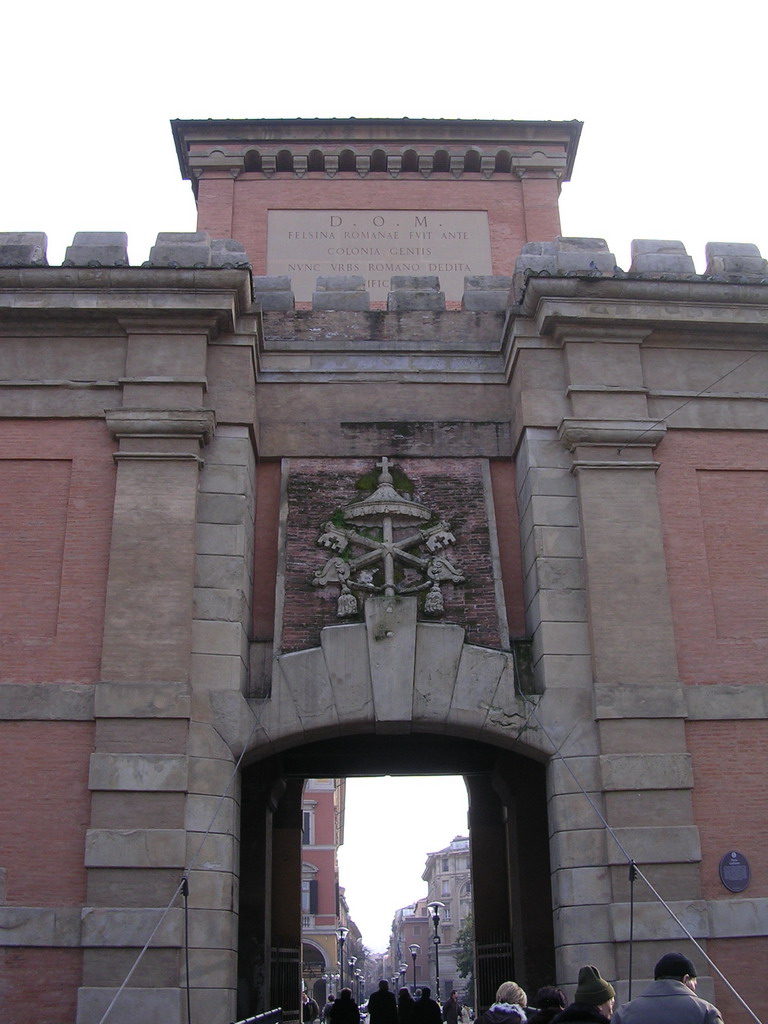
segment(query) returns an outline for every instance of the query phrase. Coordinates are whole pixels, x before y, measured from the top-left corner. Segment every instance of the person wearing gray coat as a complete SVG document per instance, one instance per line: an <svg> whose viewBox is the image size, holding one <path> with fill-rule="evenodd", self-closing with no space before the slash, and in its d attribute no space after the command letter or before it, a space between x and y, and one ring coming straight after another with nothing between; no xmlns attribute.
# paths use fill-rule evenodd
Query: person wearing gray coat
<svg viewBox="0 0 768 1024"><path fill-rule="evenodd" d="M717 1007L695 995L697 980L694 964L681 953L667 953L659 960L654 969L654 981L641 995L619 1007L611 1018L611 1024L723 1024L722 1018Z"/></svg>

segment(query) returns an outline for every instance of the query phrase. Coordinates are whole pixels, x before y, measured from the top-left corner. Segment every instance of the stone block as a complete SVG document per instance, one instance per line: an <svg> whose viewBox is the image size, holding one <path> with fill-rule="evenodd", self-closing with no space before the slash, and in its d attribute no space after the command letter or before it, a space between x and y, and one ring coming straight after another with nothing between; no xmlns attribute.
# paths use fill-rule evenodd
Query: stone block
<svg viewBox="0 0 768 1024"><path fill-rule="evenodd" d="M557 833L552 836L550 847L552 871L563 868L593 867L604 865L606 861L606 844L611 845L611 841L602 828Z"/></svg>
<svg viewBox="0 0 768 1024"><path fill-rule="evenodd" d="M193 686L200 686L205 688L244 691L247 684L248 666L241 655L233 654L216 654L195 653L191 654L191 669L190 673Z"/></svg>
<svg viewBox="0 0 768 1024"><path fill-rule="evenodd" d="M100 790L172 792L186 790L187 780L187 755L138 754L120 753L93 753L90 758L89 779L89 789Z"/></svg>
<svg viewBox="0 0 768 1024"><path fill-rule="evenodd" d="M665 907L656 901L650 902L634 902L634 936L637 941L651 941L655 939L666 939L670 941L680 937L680 929ZM686 901L670 901L669 906L676 916L695 938L709 938L709 921L706 902L702 900L688 900ZM611 926L616 937L620 940L629 936L631 909L629 903L614 903L610 909Z"/></svg>
<svg viewBox="0 0 768 1024"><path fill-rule="evenodd" d="M95 687L94 713L97 718L188 718L190 713L190 697L188 685L183 683L114 683L102 682Z"/></svg>
<svg viewBox="0 0 768 1024"><path fill-rule="evenodd" d="M197 990L211 988L218 989L225 986L233 978L237 976L237 955L234 950L223 948L215 949L190 949L189 954L189 963L190 977L194 980L193 984ZM216 1018L213 1016L205 1016L204 1020L213 1022ZM185 975L182 971L181 984L185 984ZM224 1018L229 1021L230 1017Z"/></svg>
<svg viewBox="0 0 768 1024"><path fill-rule="evenodd" d="M137 829L129 830L91 829L86 832L85 867L171 867L180 868L185 864L186 836L184 830L168 829Z"/></svg>
<svg viewBox="0 0 768 1024"><path fill-rule="evenodd" d="M208 620L194 620L192 624L192 652L198 654L227 655L233 655L242 659L244 663L248 660L248 644L247 635L240 622L219 622Z"/></svg>
<svg viewBox="0 0 768 1024"><path fill-rule="evenodd" d="M0 910L0 940L4 946L74 947L80 945L80 913L78 908L70 908L3 906Z"/></svg>
<svg viewBox="0 0 768 1024"><path fill-rule="evenodd" d="M197 907L206 907L211 909L228 910L237 905L236 892L237 880L235 875L231 872L207 869L203 870L193 870L188 873L190 895L189 900Z"/></svg>
<svg viewBox="0 0 768 1024"><path fill-rule="evenodd" d="M16 267L47 266L47 234L40 232L0 232L0 267Z"/></svg>
<svg viewBox="0 0 768 1024"><path fill-rule="evenodd" d="M445 293L429 290L419 290L402 288L388 293L387 302L387 311L392 312L400 312L423 311L441 312L446 310Z"/></svg>
<svg viewBox="0 0 768 1024"><path fill-rule="evenodd" d="M455 679L459 668L465 634L464 628L457 625L430 623L418 623L417 628L416 659L414 678L413 711L414 719L436 723L445 723L448 718L451 702L451 694L443 683L447 679Z"/></svg>
<svg viewBox="0 0 768 1024"><path fill-rule="evenodd" d="M515 679L511 656L502 652L464 644L451 699L450 720L478 730L487 714L492 724L514 736L523 722L517 707L509 708L498 706L496 695L502 675L507 670Z"/></svg>
<svg viewBox="0 0 768 1024"><path fill-rule="evenodd" d="M393 275L390 280L390 291L404 290L415 291L430 291L439 292L440 288L439 277L431 275Z"/></svg>
<svg viewBox="0 0 768 1024"><path fill-rule="evenodd" d="M369 718L373 695L366 629L361 622L327 627L321 630L320 640L327 670L337 705L344 708L344 721Z"/></svg>
<svg viewBox="0 0 768 1024"><path fill-rule="evenodd" d="M737 898L710 900L707 904L707 911L709 922L708 934L710 938L728 938L765 935L765 924L768 912L768 899L760 897L749 899Z"/></svg>
<svg viewBox="0 0 768 1024"><path fill-rule="evenodd" d="M366 292L366 285L365 277L358 275L329 275L324 276L319 276L316 281L315 292Z"/></svg>
<svg viewBox="0 0 768 1024"><path fill-rule="evenodd" d="M236 852L235 841L233 835L217 834L198 834L190 832L187 835L187 855L185 863L193 863L215 871L233 872L236 867Z"/></svg>
<svg viewBox="0 0 768 1024"><path fill-rule="evenodd" d="M240 525L248 521L249 515L248 504L244 495L240 494L222 494L202 493L198 500L197 517L198 523L206 523L226 525Z"/></svg>
<svg viewBox="0 0 768 1024"><path fill-rule="evenodd" d="M196 757L191 757L189 763L189 777L188 788L190 794L198 793L220 796L224 793L232 794L236 776L233 770L235 762L234 756L228 760L214 758Z"/></svg>
<svg viewBox="0 0 768 1024"><path fill-rule="evenodd" d="M173 947L181 946L183 939L183 909L176 907L166 911L162 908L123 908L83 907L82 912L82 945L87 946L117 947L126 946L143 947L152 933L154 947L168 946Z"/></svg>
<svg viewBox="0 0 768 1024"><path fill-rule="evenodd" d="M332 687L322 650L318 647L307 650L283 655L279 660L282 673L287 685L290 696L305 729L322 728L330 728L334 730L338 728L338 715Z"/></svg>
<svg viewBox="0 0 768 1024"><path fill-rule="evenodd" d="M156 244L151 248L148 265L158 267L172 267L205 268L211 266L211 240L208 232L162 232L157 235Z"/></svg>
<svg viewBox="0 0 768 1024"><path fill-rule="evenodd" d="M290 276L280 276L257 276L253 278L253 293L254 301L258 303L264 312L292 311L296 305Z"/></svg>
<svg viewBox="0 0 768 1024"><path fill-rule="evenodd" d="M348 291L317 291L312 294L312 309L318 311L368 311L370 307L370 294L366 291L352 290Z"/></svg>
<svg viewBox="0 0 768 1024"><path fill-rule="evenodd" d="M631 246L632 261L629 271L656 276L678 275L687 277L696 273L693 260L688 254L682 242L674 240L634 239Z"/></svg>
<svg viewBox="0 0 768 1024"><path fill-rule="evenodd" d="M402 721L411 719L413 705L416 634L416 599L412 597L373 597L366 600L365 609L367 637L376 723L386 723L393 720Z"/></svg>
<svg viewBox="0 0 768 1024"><path fill-rule="evenodd" d="M693 787L693 774L690 754L685 753L658 753L654 754L607 754L600 757L605 790L667 789L684 789Z"/></svg>
<svg viewBox="0 0 768 1024"><path fill-rule="evenodd" d="M109 1024L136 1024L137 1020L144 1024L181 1024L186 1018L183 1012L183 1002L184 990L178 987L165 989L157 988L146 989L138 988L124 988L109 1014ZM114 988L81 987L78 991L78 1002L76 1024L100 1024L118 990Z"/></svg>
<svg viewBox="0 0 768 1024"><path fill-rule="evenodd" d="M600 866L571 869L565 869L554 872L552 878L553 902L556 907L567 907L611 903L611 885L610 874L607 868Z"/></svg>
<svg viewBox="0 0 768 1024"><path fill-rule="evenodd" d="M228 622L246 622L249 615L247 597L242 589L199 588L194 589L193 602L193 614L196 619L218 620Z"/></svg>
<svg viewBox="0 0 768 1024"><path fill-rule="evenodd" d="M559 941L568 945L580 942L585 935L601 935L608 936L612 934L610 927L611 920L610 913L610 906L606 903L600 903L575 906L561 906L556 915L557 921L557 932Z"/></svg>
<svg viewBox="0 0 768 1024"><path fill-rule="evenodd" d="M729 243L709 242L705 247L707 262L705 276L723 276L739 279L744 278L758 280L768 277L768 261L763 259L757 246L749 243Z"/></svg>
<svg viewBox="0 0 768 1024"><path fill-rule="evenodd" d="M231 796L223 798L219 796L200 794L192 794L187 797L185 823L187 829L193 832L234 834L238 825L237 816L237 805Z"/></svg>
<svg viewBox="0 0 768 1024"><path fill-rule="evenodd" d="M211 244L211 253L210 266L225 269L250 269L251 265L243 244L233 239L212 239Z"/></svg>
<svg viewBox="0 0 768 1024"><path fill-rule="evenodd" d="M623 719L630 718L653 719L685 718L687 710L686 706L687 688L671 685L667 687L614 687L600 686L595 688L595 716L599 719Z"/></svg>
<svg viewBox="0 0 768 1024"><path fill-rule="evenodd" d="M692 825L678 825L680 826L633 828L615 828L616 837L623 847L638 864L673 863L677 862L692 863L701 861L701 851L698 828ZM625 856L614 841L608 841L608 863L620 864L625 862Z"/></svg>
<svg viewBox="0 0 768 1024"><path fill-rule="evenodd" d="M547 776L547 790L549 800L558 794L589 792L601 791L602 781L598 756L585 756L556 757L551 759L548 765Z"/></svg>
<svg viewBox="0 0 768 1024"><path fill-rule="evenodd" d="M128 266L129 262L127 249L128 241L127 232L76 232L72 244L66 250L63 266L100 267Z"/></svg>
<svg viewBox="0 0 768 1024"><path fill-rule="evenodd" d="M38 683L34 685L5 683L0 688L0 720L39 720L58 721L91 720L94 714L94 692L96 688L91 685L67 683Z"/></svg>

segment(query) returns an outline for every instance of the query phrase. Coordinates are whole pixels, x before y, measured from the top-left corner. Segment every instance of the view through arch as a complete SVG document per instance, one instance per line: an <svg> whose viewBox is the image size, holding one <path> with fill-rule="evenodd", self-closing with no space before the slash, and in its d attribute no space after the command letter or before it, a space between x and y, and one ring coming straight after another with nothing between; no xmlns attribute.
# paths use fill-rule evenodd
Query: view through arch
<svg viewBox="0 0 768 1024"><path fill-rule="evenodd" d="M459 775L465 779L468 797L468 845L475 928L475 999L478 1010L491 1004L498 983L511 977L533 989L554 978L554 959L544 764L514 752L456 736L421 734L362 734L306 743L249 766L243 772L242 799L239 966L239 1011L243 1017L280 1005L288 1019L299 1019L298 999L303 983L304 909L311 906L313 873L319 856L304 856L303 838L307 836L306 802L319 795L304 789L308 779L324 782L382 775ZM372 845L370 885L391 867L391 846L397 842L398 810L392 807L387 813L392 829ZM316 942L312 942L306 955L317 965ZM317 988L313 977L310 989L327 993L329 980ZM434 989L434 966L430 963L428 975ZM425 810L436 817L439 806ZM333 953L325 955L329 967Z"/></svg>

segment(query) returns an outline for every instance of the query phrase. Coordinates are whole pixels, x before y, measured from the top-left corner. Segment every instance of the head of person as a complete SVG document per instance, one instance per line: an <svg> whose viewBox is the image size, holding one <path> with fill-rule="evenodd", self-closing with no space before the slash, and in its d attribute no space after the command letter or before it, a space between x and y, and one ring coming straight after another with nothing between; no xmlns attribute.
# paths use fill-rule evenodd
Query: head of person
<svg viewBox="0 0 768 1024"><path fill-rule="evenodd" d="M664 955L657 963L654 969L654 980L670 979L680 981L695 992L697 984L697 977L695 968L692 961L679 952L672 952Z"/></svg>
<svg viewBox="0 0 768 1024"><path fill-rule="evenodd" d="M566 998L564 994L559 988L552 986L545 986L538 990L535 997L534 1004L538 1009L564 1009L567 1004Z"/></svg>
<svg viewBox="0 0 768 1024"><path fill-rule="evenodd" d="M609 1019L612 1013L615 999L615 990L609 982L602 978L597 968L592 965L586 965L579 970L578 983L574 998L575 1003L592 1006Z"/></svg>
<svg viewBox="0 0 768 1024"><path fill-rule="evenodd" d="M496 994L496 1003L516 1004L524 1008L527 1006L527 996L523 989L514 981L505 981L499 987Z"/></svg>

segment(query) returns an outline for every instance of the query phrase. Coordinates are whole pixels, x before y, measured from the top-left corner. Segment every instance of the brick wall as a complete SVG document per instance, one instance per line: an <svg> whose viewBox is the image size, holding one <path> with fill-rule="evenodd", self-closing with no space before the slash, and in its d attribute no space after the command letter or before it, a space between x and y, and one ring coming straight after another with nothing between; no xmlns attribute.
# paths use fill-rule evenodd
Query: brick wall
<svg viewBox="0 0 768 1024"><path fill-rule="evenodd" d="M93 682L98 681L115 473L112 453L114 446L102 421L5 421L0 427L0 682Z"/></svg>
<svg viewBox="0 0 768 1024"><path fill-rule="evenodd" d="M82 968L82 953L79 949L7 948L0 950L0 1002L3 1024L55 1024L76 1020L77 989L80 983Z"/></svg>
<svg viewBox="0 0 768 1024"><path fill-rule="evenodd" d="M670 431L657 450L660 465L658 481L674 625L681 678L685 683L766 683L768 659L768 435L749 432Z"/></svg>
<svg viewBox="0 0 768 1024"><path fill-rule="evenodd" d="M340 623L335 612L339 585L320 588L312 585L315 570L321 569L330 553L316 545L322 525L337 508L363 498L366 492L354 490L358 479L372 470L376 460L294 459L290 461L286 554L286 604L283 620L282 649L287 652L317 646L321 627ZM412 497L449 522L457 542L448 555L468 578L465 584L444 584L445 613L442 621L464 624L467 642L497 648L500 644L491 551L480 460L441 459L437 460L397 459L396 464L416 486Z"/></svg>
<svg viewBox="0 0 768 1024"><path fill-rule="evenodd" d="M370 175L362 180L357 174L340 173L333 177L306 175L302 178L278 174L268 178L258 174L243 173L233 183L231 176L207 175L200 180L198 199L198 230L207 230L215 237L234 237L245 246L256 274L266 274L267 230L267 212L271 209L347 209L482 210L488 212L493 273L511 275L522 244L527 241L554 239L560 232L557 182L553 179L534 179L525 182L509 177L488 180L471 177L456 179L449 175L434 174L427 180L416 174L403 174L396 181L387 176Z"/></svg>

